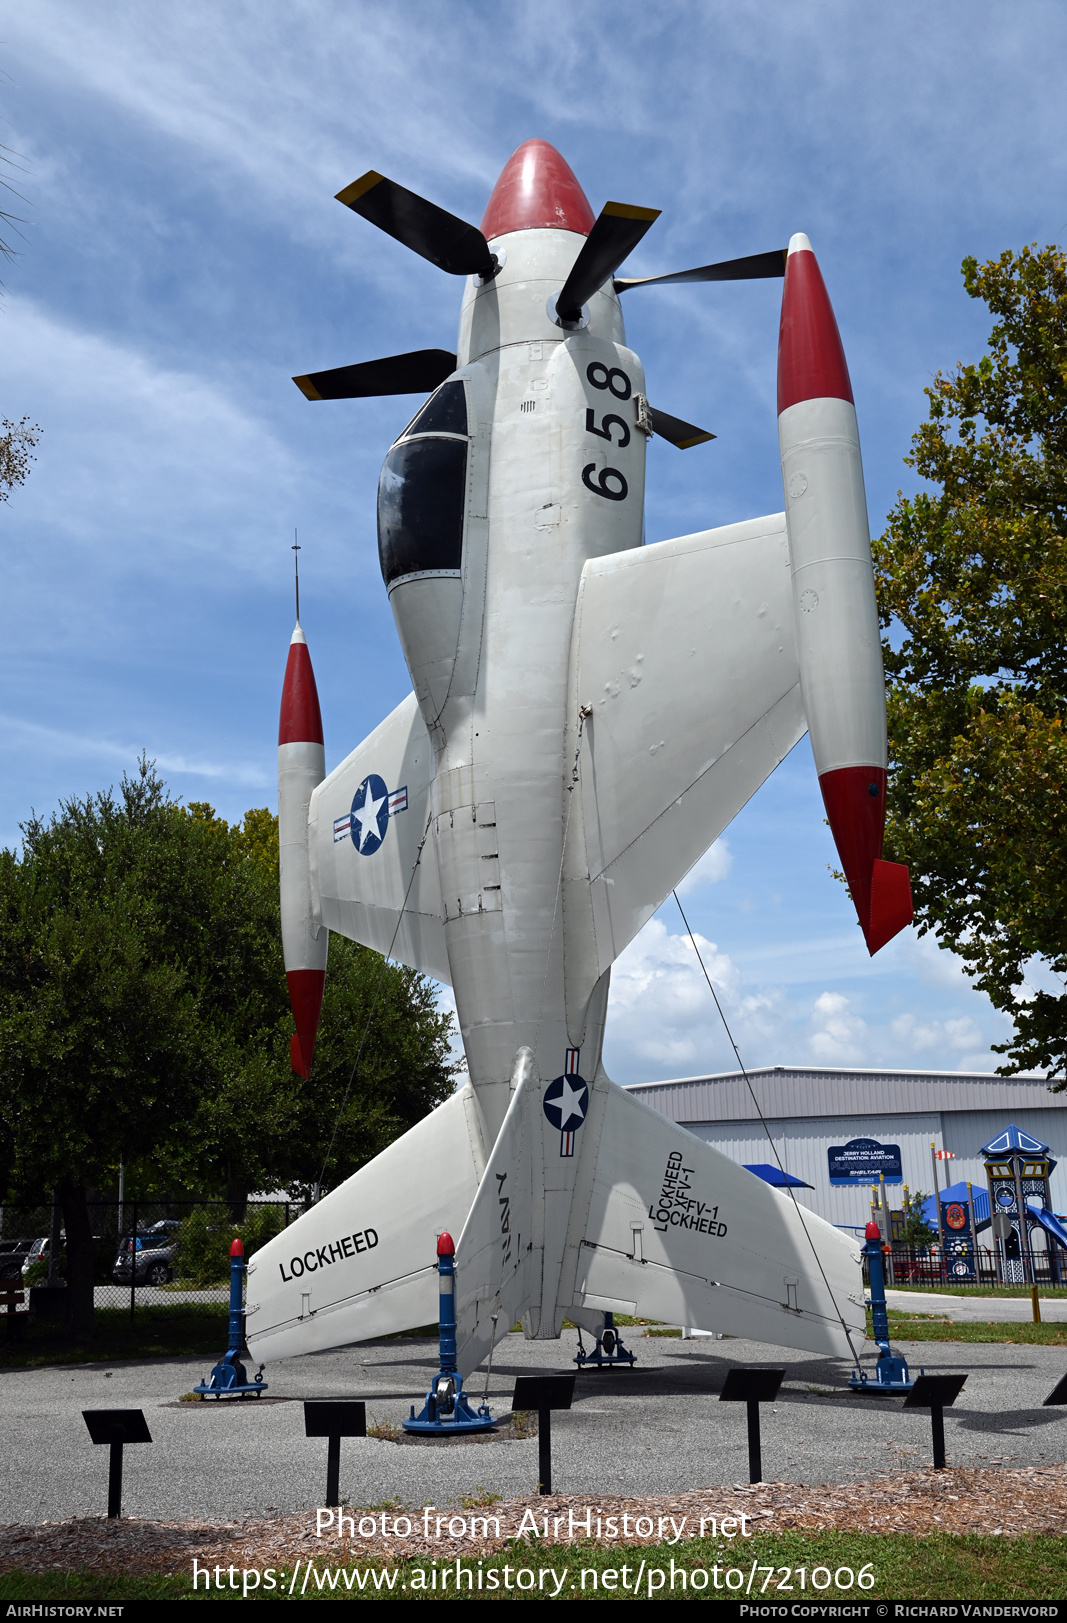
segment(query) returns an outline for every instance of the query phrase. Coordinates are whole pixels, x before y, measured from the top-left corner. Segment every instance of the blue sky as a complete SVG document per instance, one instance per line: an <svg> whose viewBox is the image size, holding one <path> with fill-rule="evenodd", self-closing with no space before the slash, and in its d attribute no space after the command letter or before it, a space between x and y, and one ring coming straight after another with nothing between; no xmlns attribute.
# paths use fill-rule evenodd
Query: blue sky
<svg viewBox="0 0 1067 1623"><path fill-rule="evenodd" d="M408 400L308 405L290 375L419 346L453 347L460 286L352 216L332 194L372 166L477 222L498 171L519 141L539 134L564 152L595 207L614 197L664 210L627 269L643 275L779 246L797 229L811 235L837 312L856 392L873 533L913 473L902 464L933 372L980 355L990 318L961 291L960 259L1062 238L1067 217L1063 65L1067 12L1056 0L866 6L840 0L674 3L532 0L526 4L274 0L137 4L37 0L6 15L0 137L24 165L21 256L3 271L1 416L37 420L45 430L30 480L0 511L8 613L0 656L0 840L13 845L26 813L116 781L144 748L179 796L210 800L230 819L274 799L277 699L292 620L291 531L303 542L302 610L323 701L328 765L336 764L409 689L375 556L374 495L382 455L409 412ZM870 962L839 884L806 741L753 800L689 883L684 902L718 976L745 1062L993 1068L1007 1026L936 944L908 933ZM634 292L624 310L656 404L717 431L716 443L686 453L652 442L647 516L650 541L781 508L774 397L779 283ZM629 950L616 971L605 1059L620 1082L727 1068L733 1059L671 902Z"/></svg>

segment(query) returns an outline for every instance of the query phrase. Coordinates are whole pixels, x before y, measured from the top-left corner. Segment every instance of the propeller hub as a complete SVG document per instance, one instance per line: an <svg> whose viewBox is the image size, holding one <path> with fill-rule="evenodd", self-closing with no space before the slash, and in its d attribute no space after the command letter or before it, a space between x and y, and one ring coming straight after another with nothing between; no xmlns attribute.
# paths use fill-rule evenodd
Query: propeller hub
<svg viewBox="0 0 1067 1623"><path fill-rule="evenodd" d="M538 228L556 228L587 236L593 227L595 215L575 175L560 153L549 142L531 138L520 145L509 159L496 183L481 224L482 233L488 241L513 231Z"/></svg>

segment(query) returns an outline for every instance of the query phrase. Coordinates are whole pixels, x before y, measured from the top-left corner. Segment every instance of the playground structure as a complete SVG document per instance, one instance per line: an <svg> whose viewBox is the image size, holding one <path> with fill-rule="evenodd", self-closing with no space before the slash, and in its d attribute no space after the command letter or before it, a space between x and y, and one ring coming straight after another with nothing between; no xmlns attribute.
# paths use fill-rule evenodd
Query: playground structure
<svg viewBox="0 0 1067 1623"><path fill-rule="evenodd" d="M1049 1154L1049 1146L1011 1124L983 1148L989 1192L990 1223L998 1243L1001 1280L1005 1283L1033 1283L1036 1279L1034 1238L1037 1231L1043 1231L1051 1276L1055 1283L1061 1282L1063 1263L1058 1250L1067 1253L1067 1226L1052 1212L1048 1180L1057 1163Z"/></svg>
<svg viewBox="0 0 1067 1623"><path fill-rule="evenodd" d="M1028 1284L1062 1284L1067 1274L1067 1222L1052 1210L1049 1181L1057 1163L1045 1143L1011 1123L978 1151L984 1162L988 1188L977 1188L969 1181L958 1181L926 1199L921 1210L929 1225L939 1228L939 1248L903 1244L904 1212L890 1210L884 1187L872 1189L871 1216L892 1249L886 1260L889 1283ZM985 1233L993 1245L982 1248L978 1236ZM1033 1244L1038 1234L1042 1244Z"/></svg>

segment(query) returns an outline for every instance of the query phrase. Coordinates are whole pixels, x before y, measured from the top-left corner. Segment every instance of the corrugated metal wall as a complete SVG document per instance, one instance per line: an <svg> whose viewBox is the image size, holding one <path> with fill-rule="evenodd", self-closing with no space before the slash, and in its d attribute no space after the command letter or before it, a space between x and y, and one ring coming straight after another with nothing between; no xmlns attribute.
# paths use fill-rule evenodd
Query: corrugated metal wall
<svg viewBox="0 0 1067 1623"><path fill-rule="evenodd" d="M833 1223L860 1224L868 1220L869 1186L843 1188L829 1184L827 1149L860 1136L900 1145L904 1180L912 1189L933 1192L930 1144L956 1152L953 1161L939 1163L941 1185L968 1180L985 1189L984 1164L976 1152L1011 1122L1049 1144L1060 1164L1050 1179L1053 1209L1067 1213L1067 1095L1052 1095L1041 1080L972 1074L833 1071L813 1068L773 1068L749 1074L783 1167L814 1186L797 1192L797 1199ZM775 1162L745 1080L739 1073L635 1087L636 1095L739 1163ZM890 1187L891 1204L899 1206L900 1185Z"/></svg>
<svg viewBox="0 0 1067 1623"><path fill-rule="evenodd" d="M779 1120L768 1122L776 1150L785 1169L814 1186L810 1190L797 1189L796 1199L833 1223L865 1224L869 1215L869 1185L853 1188L829 1185L827 1147L844 1144L854 1137L863 1136L901 1145L903 1179L914 1189L931 1190L929 1142L933 1137L940 1145L940 1117L933 1115L865 1117L860 1124L855 1117ZM758 1122L686 1124L689 1130L738 1163L774 1163L774 1155ZM890 1186L891 1207L899 1207L901 1186Z"/></svg>

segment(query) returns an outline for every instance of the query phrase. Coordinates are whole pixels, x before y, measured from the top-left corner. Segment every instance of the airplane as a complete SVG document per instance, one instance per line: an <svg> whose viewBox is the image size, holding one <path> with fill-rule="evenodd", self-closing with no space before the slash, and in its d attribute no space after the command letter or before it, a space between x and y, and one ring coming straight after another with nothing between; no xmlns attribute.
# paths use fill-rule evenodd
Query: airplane
<svg viewBox="0 0 1067 1623"><path fill-rule="evenodd" d="M507 160L478 229L372 170L337 195L342 204L464 283L456 351L425 350L296 377L309 401L414 393L428 395L387 453L378 490L379 558L413 692L329 775L314 675L299 617L290 644L281 704L278 762L283 947L294 1016L292 1067L310 1074L332 931L453 987L468 1076L455 1094L261 1249L249 1262L247 1345L263 1361L370 1339L436 1320L436 1234L459 1234L455 1260L458 1369L467 1377L519 1319L528 1339L558 1339L565 1319L598 1335L620 1312L856 1360L866 1333L859 1246L849 1237L610 1081L601 1058L611 964L807 730L825 807L868 950L873 954L912 919L908 868L881 860L887 757L884 682L855 406L835 317L808 237L794 234L786 249L653 277L617 275L659 211L609 201L596 217L571 168L549 142L529 139ZM785 511L644 545L645 446L654 433L685 450L714 436L649 404L641 359L626 345L620 296L641 287L784 277L778 368L779 435Z"/></svg>

